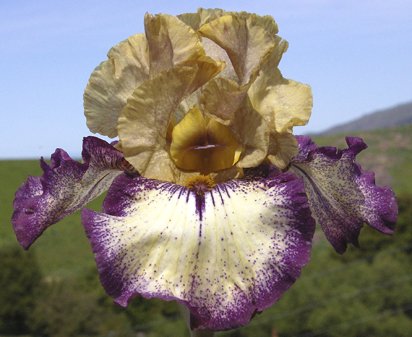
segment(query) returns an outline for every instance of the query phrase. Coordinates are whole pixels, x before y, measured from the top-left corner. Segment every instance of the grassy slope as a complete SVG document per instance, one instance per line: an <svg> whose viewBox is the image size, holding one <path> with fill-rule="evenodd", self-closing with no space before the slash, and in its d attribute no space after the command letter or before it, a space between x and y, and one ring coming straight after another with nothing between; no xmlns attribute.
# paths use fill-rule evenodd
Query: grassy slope
<svg viewBox="0 0 412 337"><path fill-rule="evenodd" d="M76 276L95 268L93 257L88 243L82 228L79 214L76 213L48 229L34 244L31 249L35 251L45 274L54 278ZM398 193L412 191L412 125L404 127L370 132L356 133L352 135L361 135L369 145L369 149L363 152L359 157L360 162L365 168L374 170L377 174L377 179L380 184L391 184ZM37 161L0 161L0 173L2 184L2 189L0 195L0 245L11 244L17 244L13 234L10 222L14 192L29 174L34 175L40 175L40 170ZM315 137L316 142L321 145L344 146L344 136L339 136ZM101 204L102 198L90 204L90 208L99 209Z"/></svg>

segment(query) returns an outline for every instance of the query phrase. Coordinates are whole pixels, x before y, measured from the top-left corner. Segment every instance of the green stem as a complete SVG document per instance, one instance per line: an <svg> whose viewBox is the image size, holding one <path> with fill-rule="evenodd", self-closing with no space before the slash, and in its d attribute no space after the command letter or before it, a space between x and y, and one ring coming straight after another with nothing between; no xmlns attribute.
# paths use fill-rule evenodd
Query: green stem
<svg viewBox="0 0 412 337"><path fill-rule="evenodd" d="M191 337L212 337L214 336L214 332L209 330L193 330L195 331L191 331Z"/></svg>
<svg viewBox="0 0 412 337"><path fill-rule="evenodd" d="M212 337L214 336L214 332L210 330L191 330L190 327L190 313L186 306L179 304L180 309L189 329L191 337Z"/></svg>

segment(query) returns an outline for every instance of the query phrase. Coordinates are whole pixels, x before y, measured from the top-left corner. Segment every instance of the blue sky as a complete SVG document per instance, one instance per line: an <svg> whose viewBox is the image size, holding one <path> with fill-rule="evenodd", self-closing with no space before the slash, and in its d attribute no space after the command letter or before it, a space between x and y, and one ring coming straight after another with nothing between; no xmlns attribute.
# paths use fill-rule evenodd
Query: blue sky
<svg viewBox="0 0 412 337"><path fill-rule="evenodd" d="M82 137L90 134L85 123L82 104L82 95L89 76L95 66L105 59L109 48L130 35L143 31L143 16L145 12L175 14L194 11L199 7L218 7L230 10L239 10L272 15L280 27L280 36L289 41L290 47L279 66L285 77L311 84L314 96L314 110L308 126L296 129L296 133L319 131L333 125L350 120L368 112L412 100L412 27L410 16L412 9L412 1L389 0L299 0L277 1L272 0L202 1L118 1L93 0L71 1L31 0L0 1L0 123L3 136L0 145L0 158L36 158L43 155L47 158L59 146L75 156L80 154Z"/></svg>

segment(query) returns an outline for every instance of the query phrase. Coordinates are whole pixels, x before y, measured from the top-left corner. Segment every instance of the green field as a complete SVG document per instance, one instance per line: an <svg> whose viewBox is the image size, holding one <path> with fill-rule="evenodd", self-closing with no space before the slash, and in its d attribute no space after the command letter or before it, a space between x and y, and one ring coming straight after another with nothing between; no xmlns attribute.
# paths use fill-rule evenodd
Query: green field
<svg viewBox="0 0 412 337"><path fill-rule="evenodd" d="M218 334L222 336L269 336L275 331L281 336L407 336L412 329L412 200L409 195L412 191L412 125L399 128L356 134L363 137L370 147L359 156L362 165L377 172L377 180L381 183L392 185L398 195L403 195L399 231L392 237L385 237L366 228L361 235L361 249L350 248L343 256L336 254L320 232L310 264L304 269L302 276L275 306L256 317L248 327ZM125 311L113 307L98 283L94 259L80 221L80 215L76 213L48 229L34 244L30 250L38 264L42 278L41 285L47 292L33 304L35 316L29 319L28 327L34 329L31 336L49 336L58 337L83 336L79 331L85 331L84 336L133 336L139 331L149 337L177 337L185 335L185 328L176 307L159 301L148 301L136 300L132 308ZM0 245L2 249L17 247L10 221L14 193L27 176L41 174L37 161L0 161L0 173L2 184L0 196ZM343 146L343 136L315 137L318 144ZM78 312L67 312L55 318L56 312L75 306ZM89 207L99 209L102 197L92 203ZM62 305L52 312L48 301ZM65 330L60 327L71 325L73 329ZM0 337L2 331L0 309ZM71 302L66 298L75 298ZM94 333L90 325L96 328ZM84 322L86 315L88 324Z"/></svg>

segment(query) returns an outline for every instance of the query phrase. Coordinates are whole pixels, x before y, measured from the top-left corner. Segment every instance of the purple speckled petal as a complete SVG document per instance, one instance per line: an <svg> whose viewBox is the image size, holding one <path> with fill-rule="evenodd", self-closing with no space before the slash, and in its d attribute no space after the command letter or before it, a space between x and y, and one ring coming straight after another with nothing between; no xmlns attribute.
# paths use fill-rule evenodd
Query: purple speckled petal
<svg viewBox="0 0 412 337"><path fill-rule="evenodd" d="M272 305L295 281L309 258L314 226L304 190L303 181L292 174L284 173L255 179L235 180L220 184L201 195L180 185L137 177L119 176L113 183L107 195L104 205L105 214L83 209L82 220L94 251L102 283L108 294L112 296L118 304L125 306L134 297L140 295L147 298L155 297L167 300L176 300L187 306L191 314L191 328L218 330L234 328L248 323L253 315Z"/></svg>
<svg viewBox="0 0 412 337"><path fill-rule="evenodd" d="M348 148L341 151L333 147L317 147L308 136L298 136L299 153L293 160L290 170L304 179L312 215L323 230L326 236L337 252L342 253L346 250L347 243L357 244L359 233L363 224L366 223L385 234L391 234L397 217L397 205L394 194L390 188L375 186L374 173L363 171L359 164L355 162L356 155L367 147L361 138L353 137L346 137Z"/></svg>
<svg viewBox="0 0 412 337"><path fill-rule="evenodd" d="M83 163L75 161L63 149L58 149L52 154L50 166L41 158L40 164L44 174L40 177L30 177L16 192L14 203L14 210L12 221L16 236L20 244L26 249L37 239L46 228L79 209L108 189L113 179L126 170L130 168L120 152L106 142L95 137L85 137L83 143Z"/></svg>

